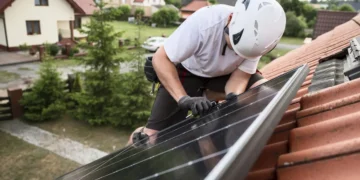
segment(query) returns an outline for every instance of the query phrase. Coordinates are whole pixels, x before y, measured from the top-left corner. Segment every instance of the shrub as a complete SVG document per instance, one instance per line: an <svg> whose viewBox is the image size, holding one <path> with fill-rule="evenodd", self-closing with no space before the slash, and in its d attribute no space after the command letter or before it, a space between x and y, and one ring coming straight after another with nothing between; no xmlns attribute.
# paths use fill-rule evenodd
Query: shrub
<svg viewBox="0 0 360 180"><path fill-rule="evenodd" d="M19 48L22 52L23 51L29 50L30 47L25 43L21 45L20 44Z"/></svg>
<svg viewBox="0 0 360 180"><path fill-rule="evenodd" d="M62 55L66 55L67 54L67 50L66 47L61 47L61 53Z"/></svg>
<svg viewBox="0 0 360 180"><path fill-rule="evenodd" d="M286 19L287 19L285 32L284 33L285 36L294 37L305 37L305 29L307 26L305 22L305 18L301 16L299 17L296 16L295 13L290 11L286 13Z"/></svg>
<svg viewBox="0 0 360 180"><path fill-rule="evenodd" d="M131 10L130 6L126 5L121 5L123 6L119 6L118 9L120 12L121 10L121 15L118 16L118 20L127 21L129 16L131 15Z"/></svg>
<svg viewBox="0 0 360 180"><path fill-rule="evenodd" d="M69 56L72 57L76 54L80 52L80 50L76 47L74 47L70 49Z"/></svg>
<svg viewBox="0 0 360 180"><path fill-rule="evenodd" d="M161 9L152 15L152 22L156 23L160 26L164 26L165 27L173 22L177 21L179 19L179 15L178 15L177 11L174 10L169 8L161 8Z"/></svg>
<svg viewBox="0 0 360 180"><path fill-rule="evenodd" d="M24 107L24 116L27 120L34 121L42 121L56 119L60 117L64 114L65 110L65 105L63 99L65 95L64 90L65 84L60 78L60 74L56 71L56 67L52 64L51 60L45 53L44 61L41 65L40 73L40 78L35 82L31 92L24 93L21 103Z"/></svg>
<svg viewBox="0 0 360 180"><path fill-rule="evenodd" d="M50 44L52 45L45 45L45 46L47 53L51 55L52 56L56 56L58 53L60 49L60 48L59 46L55 44Z"/></svg>
<svg viewBox="0 0 360 180"><path fill-rule="evenodd" d="M135 18L142 18L143 17L145 13L143 8L136 8L134 15L135 15Z"/></svg>

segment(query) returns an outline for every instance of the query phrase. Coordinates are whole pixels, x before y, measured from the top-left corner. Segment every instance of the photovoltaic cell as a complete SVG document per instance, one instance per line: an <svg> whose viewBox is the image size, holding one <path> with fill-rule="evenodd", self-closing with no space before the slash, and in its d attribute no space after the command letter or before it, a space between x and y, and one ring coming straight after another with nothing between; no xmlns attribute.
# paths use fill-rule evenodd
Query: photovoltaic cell
<svg viewBox="0 0 360 180"><path fill-rule="evenodd" d="M293 70L283 75L265 83L238 96L237 100L232 101L219 104L217 108L211 113L203 117L187 119L158 133L155 145L142 148L127 147L77 169L58 178L60 180L70 180L120 179L204 179L224 156L232 146L262 112L293 75L297 70Z"/></svg>

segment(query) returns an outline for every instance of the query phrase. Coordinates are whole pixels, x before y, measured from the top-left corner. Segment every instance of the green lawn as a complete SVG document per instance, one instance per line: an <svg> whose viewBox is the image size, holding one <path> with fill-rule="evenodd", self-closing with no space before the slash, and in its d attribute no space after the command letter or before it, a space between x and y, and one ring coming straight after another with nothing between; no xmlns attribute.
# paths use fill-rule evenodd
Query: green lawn
<svg viewBox="0 0 360 180"><path fill-rule="evenodd" d="M275 58L276 58L280 57L284 55L290 51L292 50L283 49L279 49L277 48L275 49L268 54L267 56L271 56ZM258 69L261 69L262 68L267 64L271 62L270 59L266 58L261 58L261 59L258 65Z"/></svg>
<svg viewBox="0 0 360 180"><path fill-rule="evenodd" d="M21 140L4 132L0 131L1 140L0 141L0 157L1 161L0 166L0 180L32 180L53 179L78 167L80 165L75 162L61 157L49 151L35 146Z"/></svg>
<svg viewBox="0 0 360 180"><path fill-rule="evenodd" d="M19 74L6 71L0 71L0 83L7 83L20 78L20 75Z"/></svg>
<svg viewBox="0 0 360 180"><path fill-rule="evenodd" d="M163 34L167 36L168 36L178 27L162 28L158 28L160 27L153 28L150 26L144 26L146 25L142 26L141 31L140 43L144 42L149 36L160 36ZM119 21L115 21L117 22L112 22L112 24L114 27L116 31L125 31L122 37L125 38L129 38L133 41L138 35L138 28L135 24L131 24L127 22Z"/></svg>
<svg viewBox="0 0 360 180"><path fill-rule="evenodd" d="M282 40L281 38L280 43L288 44L301 45L303 44L304 38L300 38L288 37L282 37Z"/></svg>
<svg viewBox="0 0 360 180"><path fill-rule="evenodd" d="M70 59L55 59L54 62L57 67L63 67L76 66L80 65L80 61L78 59L72 58L68 58Z"/></svg>
<svg viewBox="0 0 360 180"><path fill-rule="evenodd" d="M119 129L109 126L92 126L85 122L86 121L75 120L69 117L70 116L66 116L62 118L63 119L41 122L25 122L31 125L36 126L40 128L48 131L58 135L64 137L74 140L94 148L99 149L106 152L112 152L116 149L119 149L125 146L132 131L123 129Z"/></svg>
<svg viewBox="0 0 360 180"><path fill-rule="evenodd" d="M32 71L33 69L26 67L19 67L18 70L21 71Z"/></svg>

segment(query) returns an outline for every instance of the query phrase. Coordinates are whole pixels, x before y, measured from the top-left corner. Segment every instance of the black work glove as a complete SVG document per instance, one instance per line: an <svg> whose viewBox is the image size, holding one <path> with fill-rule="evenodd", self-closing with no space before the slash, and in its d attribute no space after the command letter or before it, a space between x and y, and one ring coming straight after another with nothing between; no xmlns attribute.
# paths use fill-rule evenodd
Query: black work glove
<svg viewBox="0 0 360 180"><path fill-rule="evenodd" d="M197 97L183 96L178 102L179 107L182 109L184 109L191 110L193 115L195 116L198 115L203 115L209 112L213 105L212 104L209 100L204 97Z"/></svg>
<svg viewBox="0 0 360 180"><path fill-rule="evenodd" d="M226 99L224 99L228 102L233 102L237 101L237 99L238 95L235 94L231 92L232 93L230 93L226 95Z"/></svg>

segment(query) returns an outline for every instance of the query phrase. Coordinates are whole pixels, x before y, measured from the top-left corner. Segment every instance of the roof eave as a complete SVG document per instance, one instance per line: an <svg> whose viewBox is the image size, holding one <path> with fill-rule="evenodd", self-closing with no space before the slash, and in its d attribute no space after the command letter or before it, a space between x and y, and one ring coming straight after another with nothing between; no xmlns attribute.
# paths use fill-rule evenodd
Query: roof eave
<svg viewBox="0 0 360 180"><path fill-rule="evenodd" d="M4 13L5 10L10 6L11 6L11 4L16 0L10 0L6 5L5 3L5 7L4 5L0 10L0 14Z"/></svg>

